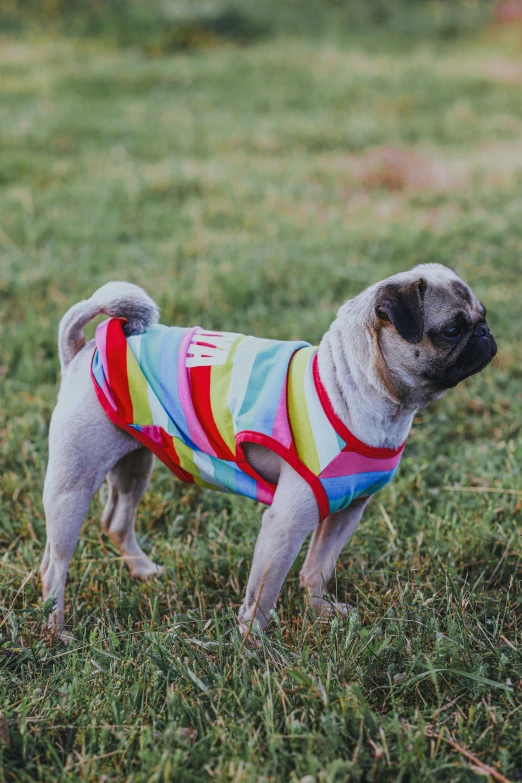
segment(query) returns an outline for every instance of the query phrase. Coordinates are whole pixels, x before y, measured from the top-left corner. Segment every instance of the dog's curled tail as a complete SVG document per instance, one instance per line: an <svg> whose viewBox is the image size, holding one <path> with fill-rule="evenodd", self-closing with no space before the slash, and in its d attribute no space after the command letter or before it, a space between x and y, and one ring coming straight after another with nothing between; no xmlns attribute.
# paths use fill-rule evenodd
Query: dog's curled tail
<svg viewBox="0 0 522 783"><path fill-rule="evenodd" d="M86 324L98 315L102 313L112 317L123 317L128 320L123 329L127 335L140 334L158 322L159 316L159 309L156 304L143 289L133 284L125 282L109 282L97 290L89 299L81 301L71 307L63 317L59 326L58 347L62 373L85 344L83 329Z"/></svg>

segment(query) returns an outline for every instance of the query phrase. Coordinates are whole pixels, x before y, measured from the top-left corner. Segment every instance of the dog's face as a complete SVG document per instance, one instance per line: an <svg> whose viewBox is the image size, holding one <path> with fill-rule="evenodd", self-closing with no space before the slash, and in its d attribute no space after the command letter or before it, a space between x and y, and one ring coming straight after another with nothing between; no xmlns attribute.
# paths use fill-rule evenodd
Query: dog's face
<svg viewBox="0 0 522 783"><path fill-rule="evenodd" d="M496 342L486 322L486 310L467 285L449 268L436 264L417 265L411 272L395 276L374 287L374 303L375 331L382 360L379 370L384 382L393 389L401 401L423 405L442 395L445 391L486 367L498 351Z"/></svg>

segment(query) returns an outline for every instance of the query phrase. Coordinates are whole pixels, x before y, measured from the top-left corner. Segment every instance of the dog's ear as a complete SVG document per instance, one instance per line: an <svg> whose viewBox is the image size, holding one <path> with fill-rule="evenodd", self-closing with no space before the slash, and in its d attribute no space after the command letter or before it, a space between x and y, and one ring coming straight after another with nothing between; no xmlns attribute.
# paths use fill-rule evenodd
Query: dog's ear
<svg viewBox="0 0 522 783"><path fill-rule="evenodd" d="M422 278L411 283L405 284L390 284L383 287L378 295L375 310L377 317L381 320L391 322L401 337L411 343L418 343L423 339L424 325L424 305L423 300L427 285L426 280Z"/></svg>

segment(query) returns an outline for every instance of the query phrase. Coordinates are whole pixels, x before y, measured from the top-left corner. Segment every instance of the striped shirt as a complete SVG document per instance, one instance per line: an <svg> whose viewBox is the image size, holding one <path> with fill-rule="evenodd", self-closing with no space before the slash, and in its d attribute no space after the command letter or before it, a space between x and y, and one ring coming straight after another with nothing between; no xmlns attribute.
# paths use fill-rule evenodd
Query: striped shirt
<svg viewBox="0 0 522 783"><path fill-rule="evenodd" d="M132 435L151 450L183 481L247 496L267 504L272 502L276 487L258 474L246 460L243 444L253 443L265 446L287 461L309 484L317 500L321 519L349 505L353 499L373 494L391 480L397 470L404 446L396 450L371 447L356 439L335 413L319 376L316 348L305 342L267 340L235 333L206 331L199 327L189 328L157 326L142 334L126 337L123 330L125 319L112 318L100 325L96 332L96 347L92 362L92 379L99 401L112 422Z"/></svg>

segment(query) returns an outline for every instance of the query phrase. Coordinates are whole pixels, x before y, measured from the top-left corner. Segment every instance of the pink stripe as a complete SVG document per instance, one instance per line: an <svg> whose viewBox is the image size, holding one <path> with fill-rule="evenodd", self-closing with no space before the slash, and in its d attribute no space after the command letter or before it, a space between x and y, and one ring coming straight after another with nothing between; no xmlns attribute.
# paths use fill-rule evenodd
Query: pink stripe
<svg viewBox="0 0 522 783"><path fill-rule="evenodd" d="M200 450L209 455L213 456L217 456L215 451L210 444L206 435L196 415L192 402L190 386L189 373L186 367L186 356L191 342L196 332L201 331L201 327L195 327L186 332L181 341L178 356L178 390L180 402L186 417L191 440Z"/></svg>
<svg viewBox="0 0 522 783"><path fill-rule="evenodd" d="M274 493L268 488L257 482L256 493L256 497L257 501L265 504L266 505L271 505L274 497Z"/></svg>
<svg viewBox="0 0 522 783"><path fill-rule="evenodd" d="M101 389L108 402L115 411L117 410L117 406L112 396L111 391L109 387L105 378L102 385Z"/></svg>
<svg viewBox="0 0 522 783"><path fill-rule="evenodd" d="M106 346L107 336L107 331L110 319L103 322L96 327L95 338L96 344L100 356L105 377L107 384L110 382L107 358Z"/></svg>
<svg viewBox="0 0 522 783"><path fill-rule="evenodd" d="M140 428L142 433L149 439L161 448L163 449L162 428L156 425L145 425Z"/></svg>
<svg viewBox="0 0 522 783"><path fill-rule="evenodd" d="M288 449L292 443L292 435L288 419L287 402L287 377L285 381L277 408L274 424L271 436Z"/></svg>
<svg viewBox="0 0 522 783"><path fill-rule="evenodd" d="M97 326L95 334L96 345L102 365L104 376L104 381L101 387L103 393L114 410L117 410L117 406L112 395L109 384L109 372L108 368L106 344L107 338L107 331L109 323L109 320L107 320Z"/></svg>
<svg viewBox="0 0 522 783"><path fill-rule="evenodd" d="M325 469L320 475L320 478L332 478L370 472L391 471L399 464L401 454L384 459L366 457L356 452L341 452Z"/></svg>

